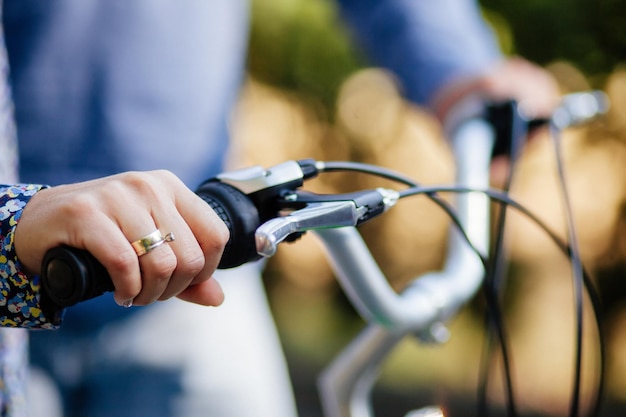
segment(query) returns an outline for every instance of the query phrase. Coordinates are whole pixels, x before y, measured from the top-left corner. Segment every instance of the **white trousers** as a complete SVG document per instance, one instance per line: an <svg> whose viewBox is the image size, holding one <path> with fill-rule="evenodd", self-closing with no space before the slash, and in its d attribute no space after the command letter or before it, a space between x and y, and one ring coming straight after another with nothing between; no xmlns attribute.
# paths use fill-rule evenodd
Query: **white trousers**
<svg viewBox="0 0 626 417"><path fill-rule="evenodd" d="M73 387L85 383L86 402L92 399L91 404L81 404L85 411L80 412L81 417L104 416L154 416L199 417L293 417L297 414L285 360L268 305L257 265L246 265L235 270L217 271L216 277L224 289L226 297L222 307L208 308L174 299L159 303L105 328L93 342L69 345L65 355ZM33 407L31 417L48 417L73 414L53 410L64 402L50 393L62 392L49 385L52 379L39 371L31 375L32 401L28 401ZM174 384L166 378L159 378L160 374L174 376L176 380ZM81 352L71 355L76 350L91 349L90 354L85 355ZM66 401L65 408L80 407ZM88 363L75 363L77 358L89 358L81 360ZM154 410L155 403L167 404ZM137 401L138 396L145 397L145 401ZM134 394L135 398L124 398Z"/></svg>

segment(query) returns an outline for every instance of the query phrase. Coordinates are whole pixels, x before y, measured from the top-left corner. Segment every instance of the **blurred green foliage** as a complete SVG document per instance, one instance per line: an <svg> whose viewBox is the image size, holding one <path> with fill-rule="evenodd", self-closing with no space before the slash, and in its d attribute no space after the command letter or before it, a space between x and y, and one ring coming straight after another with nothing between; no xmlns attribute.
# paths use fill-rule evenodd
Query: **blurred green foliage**
<svg viewBox="0 0 626 417"><path fill-rule="evenodd" d="M595 78L604 76L626 61L626 0L529 0L521 1L499 0L482 0L481 3L491 14L499 16L499 21L509 24L504 30L510 34L513 41L511 51L541 64L547 64L553 61L562 60L570 62L589 76Z"/></svg>
<svg viewBox="0 0 626 417"><path fill-rule="evenodd" d="M255 77L270 84L289 89L319 101L327 108L332 108L338 87L346 77L366 62L353 46L347 30L341 23L335 2L331 0L253 0L248 69ZM522 1L500 0L481 0L485 15L497 33L504 51L521 55L540 64L546 64L558 60L567 60L592 78L602 78L626 59L626 0L526 0Z"/></svg>
<svg viewBox="0 0 626 417"><path fill-rule="evenodd" d="M327 107L331 107L335 100L337 89L346 77L363 65L363 61L352 45L345 29L338 20L335 4L328 0L252 0L252 16L248 68L251 74L262 81L284 88L295 90L313 99L318 99Z"/></svg>

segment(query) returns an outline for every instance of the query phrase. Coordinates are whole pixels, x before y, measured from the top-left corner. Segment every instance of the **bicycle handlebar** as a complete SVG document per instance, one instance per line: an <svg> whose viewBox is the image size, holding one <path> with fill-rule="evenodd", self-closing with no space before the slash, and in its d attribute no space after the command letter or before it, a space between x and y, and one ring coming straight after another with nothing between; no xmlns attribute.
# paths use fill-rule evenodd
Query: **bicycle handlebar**
<svg viewBox="0 0 626 417"><path fill-rule="evenodd" d="M112 280L103 265L89 252L67 246L61 246L49 250L45 255L43 260L41 277L44 294L58 307L68 307L80 302L93 298L115 289ZM258 211L250 199L237 189L224 183L215 181L204 184L196 193L206 202L210 205L227 226L231 236L226 246L218 268L230 268L259 258L254 248L254 232L260 223Z"/></svg>
<svg viewBox="0 0 626 417"><path fill-rule="evenodd" d="M312 160L285 162L269 169L255 167L222 174L202 184L195 192L224 220L231 234L218 268L231 268L260 257L273 255L279 242L296 239L303 232L314 230L328 250L328 256L342 287L352 304L368 323L366 329L321 373L319 387L325 417L372 417L369 396L379 366L392 348L409 332L440 342L446 335L439 326L468 301L480 287L485 270L476 249L483 255L487 251L489 243L489 200L484 194L472 192L458 195L456 199L459 221L471 243L471 248L459 230L451 229L446 261L443 270L426 274L416 279L401 293L395 292L379 268L355 227L393 206L398 198L398 193L392 190L379 189L339 195L319 195L298 191L304 180L317 175L318 165ZM114 289L113 283L102 265L88 252L62 246L46 253L42 270L42 296L48 296L57 306L66 307ZM462 187L480 189L488 187L491 155L498 138L495 130L484 118L484 103L469 102L446 127L457 166L457 183ZM547 122L561 129L606 111L607 101L601 92L566 95L562 104Z"/></svg>
<svg viewBox="0 0 626 417"><path fill-rule="evenodd" d="M379 190L336 196L317 196L295 192L306 179L318 175L314 160L285 162L269 169L255 167L224 173L202 184L196 192L222 219L230 230L231 235L218 268L230 268L274 253L277 244L283 240L293 239L306 230L359 224L379 214L395 203L397 196L392 190ZM59 307L66 307L97 296L105 292L114 290L114 286L104 267L88 252L64 246L50 250L44 258L42 268L42 284L44 295ZM577 122L605 109L605 99L598 92L571 95L561 108L553 122L558 125ZM278 215L283 208L294 211L288 216ZM462 178L479 171L469 167ZM462 152L468 152L475 148L471 146ZM476 112L476 106L470 106L472 111ZM474 228L473 221L466 224ZM463 185L477 185L471 182ZM465 161L474 161L473 157Z"/></svg>
<svg viewBox="0 0 626 417"><path fill-rule="evenodd" d="M374 417L369 395L377 376L380 365L394 347L409 333L437 342L443 342L448 332L438 326L449 318L473 296L481 285L485 271L477 254L471 250L457 229L451 230L446 262L442 270L429 273L417 278L400 295L394 292L369 253L367 247L354 228L317 231L329 251L329 256L344 290L361 315L366 318L368 325L322 372L318 380L318 388L325 417ZM495 134L490 124L476 114L451 128L450 138L457 168L457 181L464 186L482 188L489 184L489 167ZM457 213L474 247L483 253L487 251L489 240L489 200L483 195L470 193L456 196Z"/></svg>
<svg viewBox="0 0 626 417"><path fill-rule="evenodd" d="M325 417L373 417L371 394L380 366L393 348L408 334L417 335L420 339L432 342L444 342L449 334L442 324L477 291L482 282L484 269L475 252L469 250L467 243L456 229L451 231L445 266L441 271L428 273L418 278L401 294L391 294L379 280L384 278L375 264L360 268L364 258L373 262L370 255L359 251L367 249L355 232L351 237L355 242L335 242L339 234L346 234L343 230L318 232L328 247L341 283L362 316L370 319L366 327L321 373L318 380L318 389ZM485 102L470 99L460 104L446 125L446 135L451 142L457 168L457 183L474 188L482 188L489 184L489 163L491 155L500 138L499 133L485 114ZM470 194L457 196L456 203L459 219L472 243L479 252L486 252L489 244L489 205L484 195ZM561 105L547 122L560 129L583 122L598 114L606 112L608 105L607 97L599 91L565 96ZM354 247L360 248L355 260ZM505 149L512 149L514 144L510 144ZM406 415L423 415L418 412ZM518 138L510 137L511 143Z"/></svg>
<svg viewBox="0 0 626 417"><path fill-rule="evenodd" d="M313 160L286 161L269 169L254 167L224 173L200 185L195 193L212 207L216 214L223 220L230 232L230 237L226 245L218 269L232 268L274 254L277 244L285 240L295 239L305 231L327 227L356 226L383 212L397 201L398 193L392 190L378 189L338 195L321 195L298 191L304 180L318 174ZM59 307L67 307L114 290L114 284L106 270L95 257L86 251L61 245L48 251L44 257L42 265L42 295ZM282 210L291 210L289 215L281 215Z"/></svg>

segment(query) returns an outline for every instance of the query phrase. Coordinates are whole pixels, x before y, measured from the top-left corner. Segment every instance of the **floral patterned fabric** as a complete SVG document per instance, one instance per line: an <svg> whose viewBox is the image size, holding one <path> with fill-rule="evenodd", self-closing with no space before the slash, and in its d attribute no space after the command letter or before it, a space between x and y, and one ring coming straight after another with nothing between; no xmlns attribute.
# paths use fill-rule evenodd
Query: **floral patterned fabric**
<svg viewBox="0 0 626 417"><path fill-rule="evenodd" d="M29 197L27 193L0 186L0 241L2 245L0 249L0 320L0 383L0 417L23 417L27 415L25 390L28 359L28 332L23 328L11 328L3 326L50 327L41 318L40 310L36 310L37 296L35 287L30 287L29 280L20 270L13 246L13 234L22 209ZM0 2L0 182L17 183L17 144L11 96L8 84L8 69L2 24L2 1ZM24 296L23 300L18 299L20 295ZM39 318L33 320L38 314Z"/></svg>
<svg viewBox="0 0 626 417"><path fill-rule="evenodd" d="M51 322L52 318L45 317L39 303L39 277L29 277L21 269L14 247L14 233L23 208L31 197L43 187L39 185L17 185L15 186L0 186L0 237L2 244L0 251L0 327L51 328L55 327Z"/></svg>
<svg viewBox="0 0 626 417"><path fill-rule="evenodd" d="M43 313L40 305L39 278L29 276L22 271L14 247L14 233L24 207L30 198L44 186L37 185L16 185L10 186L0 185L0 356L0 417L26 417L27 411L25 389L28 360L28 335L24 328L50 329L56 327Z"/></svg>

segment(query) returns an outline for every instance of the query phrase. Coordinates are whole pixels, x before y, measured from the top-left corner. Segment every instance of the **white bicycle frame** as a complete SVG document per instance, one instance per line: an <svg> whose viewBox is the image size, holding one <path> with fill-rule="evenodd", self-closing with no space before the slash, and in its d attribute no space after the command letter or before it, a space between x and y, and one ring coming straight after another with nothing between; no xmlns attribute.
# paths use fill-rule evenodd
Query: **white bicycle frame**
<svg viewBox="0 0 626 417"><path fill-rule="evenodd" d="M444 267L439 271L427 273L417 278L399 295L390 285L355 227L366 205L357 206L354 201L334 201L310 206L270 220L257 228L255 235L257 251L262 256L273 256L278 244L292 233L312 230L320 237L327 251L327 256L346 295L368 325L336 358L320 375L318 385L325 417L373 417L370 395L381 364L393 348L408 334L417 335L423 340L442 342L447 339L448 333L444 323L473 297L481 286L485 273L481 255L485 258L489 248L490 214L489 198L484 192L462 192L455 197L458 221L465 232L466 237L456 228L451 229L448 242L448 250ZM491 157L496 138L495 130L487 119L485 103L476 98L468 98L454 108L451 116L447 119L446 132L451 144L456 165L456 185L463 189L485 190L489 188ZM608 102L602 92L568 94L549 120L550 125L559 130L585 121L607 110ZM393 205L400 195L394 190L377 190L377 204ZM286 179L303 175L300 165L293 161L277 166L273 170L295 170L295 175L285 175ZM265 181L268 177L263 169L257 169L251 179ZM427 416L433 408L412 411L407 417ZM524 132L512 132L516 137ZM249 171L243 178L250 178ZM514 141L522 138L508 138ZM323 163L318 166L323 171Z"/></svg>
<svg viewBox="0 0 626 417"><path fill-rule="evenodd" d="M359 313L369 324L336 358L321 374L317 383L325 417L374 417L370 397L381 364L393 348L408 334L417 334L442 343L447 337L447 330L443 324L475 295L481 285L485 272L482 262L455 227L451 229L445 265L441 271L428 273L416 279L400 294L394 291L376 263L358 231L353 227L322 229L315 231L326 247L331 264L343 289ZM456 163L458 185L483 189L489 186L489 164L495 138L491 125L474 111L476 103L471 103L461 120L450 127L449 134ZM456 206L460 221L474 247L484 254L489 246L489 198L480 193L469 193L456 195Z"/></svg>
<svg viewBox="0 0 626 417"><path fill-rule="evenodd" d="M318 386L325 417L374 417L370 397L380 366L392 349L409 333L436 342L447 341L448 333L444 323L474 296L481 286L485 273L483 265L474 248L484 255L489 247L490 213L489 198L481 192L460 193L456 197L457 215L473 247L469 245L456 228L451 229L445 265L441 271L428 273L415 279L400 295L394 291L374 260L368 248L355 228L321 229L315 231L324 243L336 275L347 296L368 325L336 358L319 376ZM484 102L475 98L469 98L455 107L452 115L448 117L446 133L451 143L457 170L456 185L477 189L488 189L491 156L495 141L495 131L484 115ZM548 120L552 127L559 130L585 122L608 110L609 102L605 94L600 91L567 94ZM443 415L430 407L408 413L406 417Z"/></svg>

